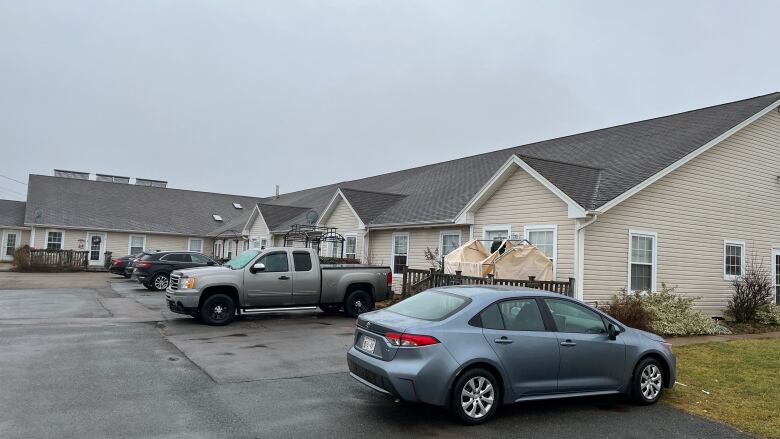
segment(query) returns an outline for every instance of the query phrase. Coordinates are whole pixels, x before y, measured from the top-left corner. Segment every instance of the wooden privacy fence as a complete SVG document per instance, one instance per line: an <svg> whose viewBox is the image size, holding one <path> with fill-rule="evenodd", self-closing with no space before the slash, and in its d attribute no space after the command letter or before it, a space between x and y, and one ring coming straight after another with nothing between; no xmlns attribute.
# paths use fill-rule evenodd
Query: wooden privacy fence
<svg viewBox="0 0 780 439"><path fill-rule="evenodd" d="M88 251L66 250L40 249L34 249L26 246L16 250L14 261L17 271L73 271L86 270L88 267Z"/></svg>
<svg viewBox="0 0 780 439"><path fill-rule="evenodd" d="M538 281L532 276L527 279L504 279L496 278L491 275L483 277L462 276L459 271L454 274L447 274L432 269L428 270L412 269L404 266L402 286L402 297L408 297L424 290L435 287L455 285L495 285L525 287L549 291L572 297L574 293L574 279L570 278L566 281Z"/></svg>

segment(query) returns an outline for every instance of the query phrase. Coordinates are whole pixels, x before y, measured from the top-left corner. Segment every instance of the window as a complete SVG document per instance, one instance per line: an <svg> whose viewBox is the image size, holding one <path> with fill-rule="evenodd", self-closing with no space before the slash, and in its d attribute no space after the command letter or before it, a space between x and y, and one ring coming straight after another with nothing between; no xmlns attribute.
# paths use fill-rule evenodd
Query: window
<svg viewBox="0 0 780 439"><path fill-rule="evenodd" d="M261 249L265 249L263 248L267 247L267 239L263 238L265 239L261 239L260 242Z"/></svg>
<svg viewBox="0 0 780 439"><path fill-rule="evenodd" d="M188 241L188 251L202 252L203 248L203 240L198 238L190 238Z"/></svg>
<svg viewBox="0 0 780 439"><path fill-rule="evenodd" d="M227 258L230 259L232 258L233 252L233 241L227 241Z"/></svg>
<svg viewBox="0 0 780 439"><path fill-rule="evenodd" d="M775 304L780 304L780 249L775 249L772 256L773 272L773 280L775 287L776 294L775 299Z"/></svg>
<svg viewBox="0 0 780 439"><path fill-rule="evenodd" d="M494 304L484 310L480 315L480 319L481 327L488 329L496 329L501 330L505 329L503 319L501 313L497 304Z"/></svg>
<svg viewBox="0 0 780 439"><path fill-rule="evenodd" d="M128 254L135 255L143 252L145 248L145 236L141 235L130 235L129 240L129 249Z"/></svg>
<svg viewBox="0 0 780 439"><path fill-rule="evenodd" d="M557 260L557 225L529 225L524 227L524 238L541 251L555 264Z"/></svg>
<svg viewBox="0 0 780 439"><path fill-rule="evenodd" d="M265 268L264 272L289 272L287 253L283 252L277 252L275 253L271 253L264 256L259 259L258 262L264 264Z"/></svg>
<svg viewBox="0 0 780 439"><path fill-rule="evenodd" d="M17 234L15 233L8 233L6 237L6 245L5 254L9 256L13 256L17 243Z"/></svg>
<svg viewBox="0 0 780 439"><path fill-rule="evenodd" d="M461 237L460 232L442 232L440 236L440 254L442 257L447 255L451 252L456 249L460 246Z"/></svg>
<svg viewBox="0 0 780 439"><path fill-rule="evenodd" d="M49 249L61 250L63 247L63 243L64 233L61 231L48 231L46 238L46 248Z"/></svg>
<svg viewBox="0 0 780 439"><path fill-rule="evenodd" d="M243 206L239 203L233 202L232 204L235 209L243 209Z"/></svg>
<svg viewBox="0 0 780 439"><path fill-rule="evenodd" d="M201 254L190 254L191 261L200 264L204 264L208 265L209 263L213 263L213 261L209 258Z"/></svg>
<svg viewBox="0 0 780 439"><path fill-rule="evenodd" d="M509 238L511 233L511 227L507 225L508 226L485 226L483 233L483 239L488 241L492 241L497 239L502 241Z"/></svg>
<svg viewBox="0 0 780 439"><path fill-rule="evenodd" d="M555 299L543 299L553 317L558 332L581 333L598 334L606 332L604 322L599 314L583 306L570 301Z"/></svg>
<svg viewBox="0 0 780 439"><path fill-rule="evenodd" d="M409 245L409 236L406 234L400 234L396 235L393 235L393 249L392 268L394 274L401 274L403 271L403 267L407 265Z"/></svg>
<svg viewBox="0 0 780 439"><path fill-rule="evenodd" d="M744 271L745 257L745 241L724 240L724 280L733 280L742 275Z"/></svg>
<svg viewBox="0 0 780 439"><path fill-rule="evenodd" d="M295 271L310 271L312 268L312 262L310 254L306 252L293 252L293 257L294 267Z"/></svg>
<svg viewBox="0 0 780 439"><path fill-rule="evenodd" d="M655 289L656 281L656 232L629 231L629 291L651 291Z"/></svg>
<svg viewBox="0 0 780 439"><path fill-rule="evenodd" d="M345 257L352 259L357 259L356 246L356 236L349 236L349 235L345 237Z"/></svg>
<svg viewBox="0 0 780 439"><path fill-rule="evenodd" d="M387 308L386 310L408 317L431 321L436 321L444 319L455 313L470 303L471 299L453 294L434 290L427 290L409 298Z"/></svg>
<svg viewBox="0 0 780 439"><path fill-rule="evenodd" d="M189 254L179 253L171 253L160 258L160 260L172 262L193 262Z"/></svg>
<svg viewBox="0 0 780 439"><path fill-rule="evenodd" d="M213 214L212 216L215 221L223 221L223 219L220 215L216 214Z"/></svg>
<svg viewBox="0 0 780 439"><path fill-rule="evenodd" d="M545 329L541 314L535 299L519 299L501 302L498 306L506 329L516 331L544 331Z"/></svg>

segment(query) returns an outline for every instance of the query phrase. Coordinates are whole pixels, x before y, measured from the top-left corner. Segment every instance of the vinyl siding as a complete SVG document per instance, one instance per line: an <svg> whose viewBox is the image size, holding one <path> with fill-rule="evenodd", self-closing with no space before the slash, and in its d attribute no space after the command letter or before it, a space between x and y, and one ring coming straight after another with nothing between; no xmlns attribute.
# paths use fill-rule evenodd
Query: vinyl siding
<svg viewBox="0 0 780 439"><path fill-rule="evenodd" d="M730 283L723 277L724 239L745 240L747 259L754 255L769 268L772 247L780 247L780 205L778 201L780 166L780 115L773 111L752 124L605 213L585 229L584 298L588 301L608 302L619 289L627 287L629 228L657 232L657 289L663 281L689 297L700 297L695 306L710 314L720 315L731 295Z"/></svg>
<svg viewBox="0 0 780 439"><path fill-rule="evenodd" d="M335 206L328 218L321 224L324 226L337 228L337 232L346 238L347 235L355 235L357 239L356 248L357 256L358 260L363 258L363 238L364 230L359 229L359 219L353 213L345 201L340 196L336 201ZM325 250L323 247L323 254L325 254Z"/></svg>
<svg viewBox="0 0 780 439"><path fill-rule="evenodd" d="M251 226L249 232L249 242L251 243L252 239L257 239L257 245L260 246L260 239L267 239L267 246L271 246L273 245L268 227L262 215L258 214L254 222Z"/></svg>
<svg viewBox="0 0 780 439"><path fill-rule="evenodd" d="M575 221L568 218L568 207L563 201L526 172L518 168L474 214L474 239L482 239L485 227L489 225L510 225L512 234L520 239L524 238L524 225L557 225L557 257L555 273L557 280L566 280L570 277L574 277L574 249ZM490 243L484 242L488 248Z"/></svg>
<svg viewBox="0 0 780 439"><path fill-rule="evenodd" d="M380 265L392 265L392 234L409 234L409 253L407 259L407 266L416 269L431 269L430 263L425 260L424 253L427 248L434 250L439 248L441 231L461 230L461 243L467 242L469 235L469 226L461 227L450 226L446 227L371 231L369 235L369 263ZM402 277L399 273L394 276L393 290L398 293L401 287Z"/></svg>
<svg viewBox="0 0 780 439"><path fill-rule="evenodd" d="M104 232L106 236L106 251L112 252L112 256L123 256L128 254L129 248L129 235L146 235L145 249L150 251L163 250L187 250L189 237L175 235L111 232ZM45 248L47 230L60 230L64 231L63 248L71 250L85 250L88 230L35 228L35 248ZM213 240L209 238L203 238L203 253L210 256L213 252ZM100 232L98 229L93 232Z"/></svg>

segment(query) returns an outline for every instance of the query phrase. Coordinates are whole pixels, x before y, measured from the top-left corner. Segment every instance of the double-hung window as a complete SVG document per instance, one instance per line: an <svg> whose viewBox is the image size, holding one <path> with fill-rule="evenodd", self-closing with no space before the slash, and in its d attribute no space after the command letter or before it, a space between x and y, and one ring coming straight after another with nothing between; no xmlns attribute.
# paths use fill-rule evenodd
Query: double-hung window
<svg viewBox="0 0 780 439"><path fill-rule="evenodd" d="M656 266L657 240L657 236L655 232L636 231L630 229L629 234L629 291L651 291L655 290L657 270Z"/></svg>
<svg viewBox="0 0 780 439"><path fill-rule="evenodd" d="M136 255L143 252L145 247L145 236L141 235L130 235L129 240L129 250L128 255Z"/></svg>
<svg viewBox="0 0 780 439"><path fill-rule="evenodd" d="M724 240L724 280L733 280L743 275L745 264L745 242L736 240Z"/></svg>
<svg viewBox="0 0 780 439"><path fill-rule="evenodd" d="M343 257L351 259L357 259L357 250L356 252L357 244L357 237L354 235L347 235L345 238L345 253Z"/></svg>
<svg viewBox="0 0 780 439"><path fill-rule="evenodd" d="M190 238L188 241L188 250L190 251L201 252L202 254L203 248L203 240L198 238Z"/></svg>
<svg viewBox="0 0 780 439"><path fill-rule="evenodd" d="M46 238L46 249L61 250L63 247L63 231L48 231Z"/></svg>
<svg viewBox="0 0 780 439"><path fill-rule="evenodd" d="M557 225L528 225L524 227L524 239L528 240L533 245L542 252L553 262L554 268L557 261Z"/></svg>
<svg viewBox="0 0 780 439"><path fill-rule="evenodd" d="M392 268L394 274L401 274L403 271L403 267L407 265L409 248L409 234L397 234L393 236L393 253Z"/></svg>
<svg viewBox="0 0 780 439"><path fill-rule="evenodd" d="M440 236L440 255L443 257L447 255L454 250L458 248L461 244L461 237L460 232L454 231L456 232L442 232Z"/></svg>

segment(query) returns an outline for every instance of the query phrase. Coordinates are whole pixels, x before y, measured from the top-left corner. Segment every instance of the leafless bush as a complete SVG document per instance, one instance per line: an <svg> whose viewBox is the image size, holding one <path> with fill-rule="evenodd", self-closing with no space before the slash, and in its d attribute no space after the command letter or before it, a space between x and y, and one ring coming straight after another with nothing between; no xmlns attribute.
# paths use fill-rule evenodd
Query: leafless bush
<svg viewBox="0 0 780 439"><path fill-rule="evenodd" d="M769 271L764 265L762 259L759 259L753 254L746 264L744 273L732 282L733 295L727 306L727 311L729 315L733 317L736 322L747 322L754 321L758 310L763 306L772 302L772 298L774 287L770 278Z"/></svg>

